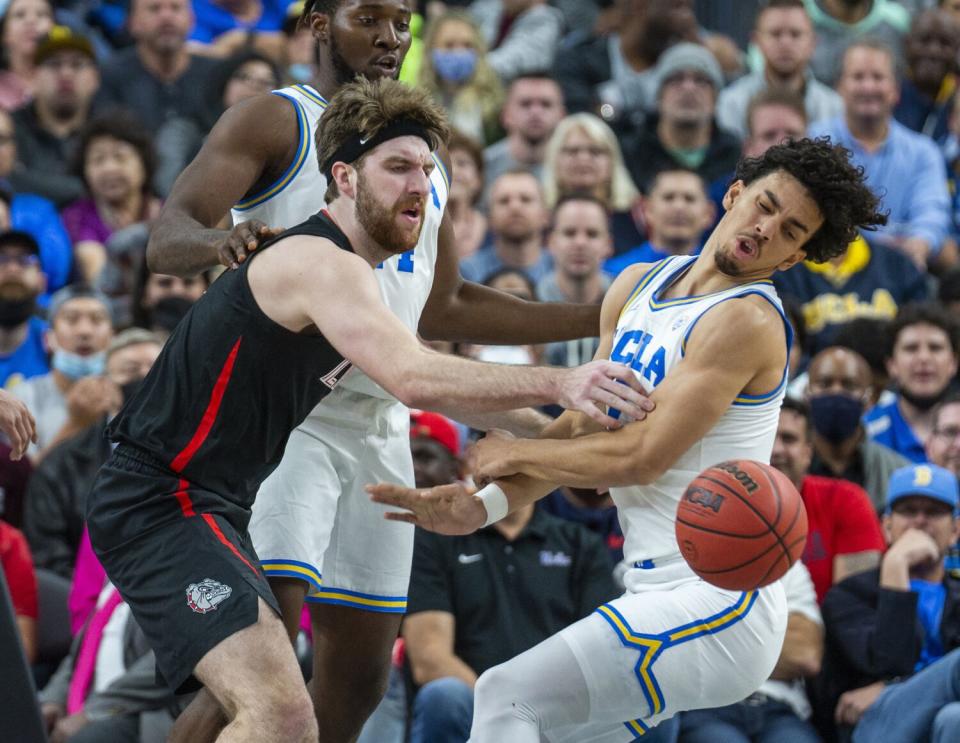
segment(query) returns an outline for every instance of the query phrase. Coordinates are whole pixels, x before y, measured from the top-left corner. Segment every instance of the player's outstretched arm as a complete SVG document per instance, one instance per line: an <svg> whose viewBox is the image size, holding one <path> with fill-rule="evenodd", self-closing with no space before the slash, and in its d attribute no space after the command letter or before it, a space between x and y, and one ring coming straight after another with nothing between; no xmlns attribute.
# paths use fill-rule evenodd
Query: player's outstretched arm
<svg viewBox="0 0 960 743"><path fill-rule="evenodd" d="M559 303L529 302L491 288L463 280L460 275L451 219L448 212L443 219L438 238L438 254L433 286L421 317L419 332L425 339L488 344L511 345L534 344L597 336L600 318L600 306Z"/></svg>
<svg viewBox="0 0 960 743"><path fill-rule="evenodd" d="M292 157L291 147L296 145L297 121L295 112L289 102L277 96L268 94L251 98L228 109L217 122L197 156L180 175L151 230L147 251L148 265L153 272L184 276L193 275L217 265L235 266L264 239L276 233L276 225L265 225L255 220L243 223L230 230L215 229L233 205L241 200L258 182L269 163L287 163ZM321 193L318 197L318 208L323 205Z"/></svg>
<svg viewBox="0 0 960 743"><path fill-rule="evenodd" d="M508 444L496 438L479 442L475 452L475 475L482 481L517 474L577 487L603 487L647 484L656 480L716 424L735 398L744 390L770 390L779 386L786 360L785 332L779 314L763 299L748 297L716 306L697 323L689 339L685 357L650 396L657 406L645 420L631 423L618 430L588 435L565 441L517 440Z"/></svg>
<svg viewBox="0 0 960 743"><path fill-rule="evenodd" d="M261 308L269 297L279 306L297 304L301 318L309 318L343 355L407 405L454 414L458 410L485 412L551 404L582 411L604 425L617 425L596 403L620 409L630 415L642 415L650 405L628 367L603 360L576 368L522 367L483 363L442 354L427 349L383 304L371 267L355 255L333 248L329 241L312 238L292 238L283 244L283 250L269 251L250 267L250 282Z"/></svg>

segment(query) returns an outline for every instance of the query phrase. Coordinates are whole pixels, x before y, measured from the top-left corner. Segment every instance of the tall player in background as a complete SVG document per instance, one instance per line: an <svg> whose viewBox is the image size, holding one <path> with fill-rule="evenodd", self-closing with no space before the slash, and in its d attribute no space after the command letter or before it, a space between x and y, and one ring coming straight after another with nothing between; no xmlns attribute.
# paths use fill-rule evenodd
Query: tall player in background
<svg viewBox="0 0 960 743"><path fill-rule="evenodd" d="M630 364L658 407L645 419L612 432L593 432L585 419L564 413L538 440L516 441L493 435L478 444L475 470L479 478L503 477L472 496L461 484L419 492L389 485L371 487L375 500L409 509L389 516L444 533L467 533L537 499L561 484L586 488L610 487L625 534L626 594L518 657L486 672L478 681L471 742L629 741L684 709L720 707L744 699L769 676L779 656L788 617L781 584L744 592L721 590L699 579L681 557L673 530L677 505L690 480L707 467L732 458L769 461L785 390L791 331L769 276L806 258L821 262L841 253L858 231L885 221L859 170L849 165L849 152L822 141L802 140L772 147L762 157L741 162L723 202L726 213L698 257L679 256L625 270L610 288L603 303L601 346L596 356Z"/></svg>
<svg viewBox="0 0 960 743"><path fill-rule="evenodd" d="M296 633L305 596L309 593L314 640L314 692L322 741L352 741L384 692L391 651L405 604L412 552L413 528L383 523L381 507L372 506L361 489L367 483L380 481L413 482L406 409L361 375L347 377L290 438L284 460L259 493L250 530L292 638ZM317 41L318 69L313 85L298 85L245 101L225 112L194 161L179 178L152 232L147 258L153 271L187 276L218 263L236 267L275 228L298 224L321 208L327 181L317 169L313 133L332 93L358 73L370 78L395 77L410 43L409 23L413 4L408 0L308 0L303 15ZM408 327L424 336L486 344L530 344L597 335L598 307L529 303L460 279L450 220L443 213L448 193L447 158L440 148L420 241L413 252L388 259L376 273L387 305ZM174 739L193 742L211 739L223 719L209 697L203 693L177 723ZM543 424L540 418L521 414L510 419L514 432L532 434ZM235 227L228 231L215 228L232 206ZM478 428L503 419L467 420Z"/></svg>

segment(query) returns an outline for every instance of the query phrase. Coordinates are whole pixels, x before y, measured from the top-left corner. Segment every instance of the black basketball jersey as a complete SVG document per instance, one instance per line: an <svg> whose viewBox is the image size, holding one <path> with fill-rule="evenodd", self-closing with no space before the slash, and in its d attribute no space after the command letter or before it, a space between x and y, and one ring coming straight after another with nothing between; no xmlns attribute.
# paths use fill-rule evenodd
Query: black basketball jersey
<svg viewBox="0 0 960 743"><path fill-rule="evenodd" d="M349 240L323 211L262 245L240 268L224 272L180 322L139 390L107 427L110 439L145 451L188 482L222 495L240 507L250 508L261 483L279 463L289 435L349 369L350 365L322 335L291 332L266 316L255 301L248 282L249 265L265 250L285 248L275 244L286 236L307 234L328 238L340 248L353 252Z"/></svg>

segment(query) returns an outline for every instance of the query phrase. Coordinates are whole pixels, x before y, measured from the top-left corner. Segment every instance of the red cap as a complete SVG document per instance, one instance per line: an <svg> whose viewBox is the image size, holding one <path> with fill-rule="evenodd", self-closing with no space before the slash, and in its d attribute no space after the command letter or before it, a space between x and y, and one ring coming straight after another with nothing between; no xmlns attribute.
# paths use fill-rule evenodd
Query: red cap
<svg viewBox="0 0 960 743"><path fill-rule="evenodd" d="M419 410L411 409L410 413L411 421L411 437L426 437L431 438L443 445L455 456L460 456L460 440L458 432L453 422L441 414Z"/></svg>

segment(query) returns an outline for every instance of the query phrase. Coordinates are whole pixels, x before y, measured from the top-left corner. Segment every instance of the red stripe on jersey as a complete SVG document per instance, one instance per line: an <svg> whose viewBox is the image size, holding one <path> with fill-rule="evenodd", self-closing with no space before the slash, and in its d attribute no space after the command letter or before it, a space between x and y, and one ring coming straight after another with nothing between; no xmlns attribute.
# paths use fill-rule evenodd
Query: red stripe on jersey
<svg viewBox="0 0 960 743"><path fill-rule="evenodd" d="M243 555L227 538L223 533L212 515L204 513L202 517L220 541L236 556L256 574L257 571L250 563Z"/></svg>
<svg viewBox="0 0 960 743"><path fill-rule="evenodd" d="M222 368L214 387L210 400L199 425L193 436L187 445L174 459L171 464L171 469L178 474L184 469L204 442L213 426L232 373L237 354L242 340L242 335L236 342Z"/></svg>
<svg viewBox="0 0 960 743"><path fill-rule="evenodd" d="M178 490L175 494L183 513L184 517L191 517L196 515L193 506L192 501L188 493L189 483L186 479L181 478L178 483Z"/></svg>

